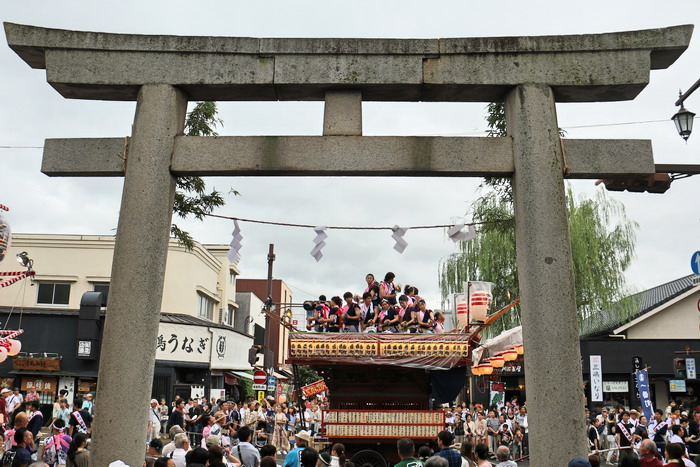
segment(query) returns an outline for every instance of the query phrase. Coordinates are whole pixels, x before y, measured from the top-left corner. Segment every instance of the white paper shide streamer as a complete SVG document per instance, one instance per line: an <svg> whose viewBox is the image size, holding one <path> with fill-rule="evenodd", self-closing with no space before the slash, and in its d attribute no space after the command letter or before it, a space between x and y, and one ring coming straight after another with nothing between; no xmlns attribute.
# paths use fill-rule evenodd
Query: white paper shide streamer
<svg viewBox="0 0 700 467"><path fill-rule="evenodd" d="M234 220L234 229L232 233L232 240L230 244L231 248L227 254L228 260L232 263L236 263L240 261L241 257L239 252L242 247L242 243L241 242L243 238L241 234L241 230L238 224L238 220Z"/></svg>
<svg viewBox="0 0 700 467"><path fill-rule="evenodd" d="M324 226L318 226L313 229L316 234L315 238L313 240L315 247L310 251L311 256L315 258L318 263L323 256L321 251L326 244L325 239L329 236L325 233L326 227Z"/></svg>
<svg viewBox="0 0 700 467"><path fill-rule="evenodd" d="M469 241L477 237L476 231L473 225L469 225L467 231L464 231L465 224L457 224L452 227L448 229L447 233L449 238L455 243L462 241Z"/></svg>
<svg viewBox="0 0 700 467"><path fill-rule="evenodd" d="M407 242L402 238L406 233L408 229L399 227L398 225L394 225L391 230L392 230L392 237L396 242L393 248L399 253L403 253L403 252L407 246Z"/></svg>

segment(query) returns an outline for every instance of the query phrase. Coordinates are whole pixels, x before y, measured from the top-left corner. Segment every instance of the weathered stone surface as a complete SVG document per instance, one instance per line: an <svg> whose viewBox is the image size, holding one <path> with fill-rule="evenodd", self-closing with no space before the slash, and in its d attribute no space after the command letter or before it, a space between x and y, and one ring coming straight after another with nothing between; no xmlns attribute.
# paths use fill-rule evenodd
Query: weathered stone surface
<svg viewBox="0 0 700 467"><path fill-rule="evenodd" d="M525 360L525 382L527 389L530 464L534 466L560 465L573 458L587 455L586 439L580 434L585 432L583 387L572 257L562 174L563 162L556 117L554 96L550 88L540 85L522 85L510 92L505 102L508 132L513 139L513 153L515 172L513 179L518 274L521 297L523 338L527 356ZM551 430L552 407L567 407L557 416L565 430Z"/></svg>
<svg viewBox="0 0 700 467"><path fill-rule="evenodd" d="M611 33L571 35L512 37L460 38L440 39L440 54L508 53L537 52L600 52L618 50L651 50L651 69L663 69L669 67L686 48L693 30L693 25L683 25L673 27Z"/></svg>
<svg viewBox="0 0 700 467"><path fill-rule="evenodd" d="M143 464L144 444L147 422L145 414L134 414L130 423L124 423L124 406L147 407L151 397L157 336L175 190L175 181L169 170L175 135L183 131L187 100L181 92L169 85L148 85L141 87L132 134L115 245L110 285L109 312L106 316L100 359L95 420L93 427L93 443L91 465L106 466L117 459L134 466Z"/></svg>
<svg viewBox="0 0 700 467"><path fill-rule="evenodd" d="M648 83L650 66L648 50L635 51L583 52L543 54L530 53L450 55L424 61L424 80L427 90L423 95L431 95L430 100L450 100L450 96L460 96L459 92L473 92L482 83L490 83L501 88L510 87L523 83L546 83L555 88L555 94L558 102L575 102L585 100L617 100L634 98ZM470 101L469 94L462 98Z"/></svg>
<svg viewBox="0 0 700 467"><path fill-rule="evenodd" d="M180 87L194 100L322 100L328 90L353 89L361 91L364 100L403 101L487 101L501 99L512 86L524 83L541 83L551 86L558 101L577 102L630 99L637 95L648 81L649 69L668 67L687 47L692 31L692 25L650 30L590 35L492 38L416 39L273 39L134 35L68 31L5 23L8 44L32 67L47 68L48 81L66 98L134 100L140 84L161 83Z"/></svg>
<svg viewBox="0 0 700 467"><path fill-rule="evenodd" d="M173 173L189 173L203 175L323 175L362 176L452 176L482 175L488 172L503 174L512 172L512 159L509 138L440 138L406 137L329 136L318 137L177 137L172 169Z"/></svg>
<svg viewBox="0 0 700 467"><path fill-rule="evenodd" d="M327 91L325 99L324 108L323 135L356 136L362 135L362 96L360 91Z"/></svg>
<svg viewBox="0 0 700 467"><path fill-rule="evenodd" d="M92 176L124 176L124 162L119 156L126 157L125 143L129 138L76 138L74 139L46 139L44 145L44 155L41 169L42 173L51 176Z"/></svg>
<svg viewBox="0 0 700 467"><path fill-rule="evenodd" d="M418 137L259 136L247 137L201 137L179 136L176 141L171 167L175 173L220 176L283 176L294 175L385 176L409 174L413 176L480 176L488 173L509 176L514 173L510 138ZM590 140L564 139L563 144L569 169L569 178L613 178L637 175L648 176L656 172L650 140ZM99 139L68 139L46 140L42 172L50 176L123 176L119 155L123 148L124 138L103 138Z"/></svg>

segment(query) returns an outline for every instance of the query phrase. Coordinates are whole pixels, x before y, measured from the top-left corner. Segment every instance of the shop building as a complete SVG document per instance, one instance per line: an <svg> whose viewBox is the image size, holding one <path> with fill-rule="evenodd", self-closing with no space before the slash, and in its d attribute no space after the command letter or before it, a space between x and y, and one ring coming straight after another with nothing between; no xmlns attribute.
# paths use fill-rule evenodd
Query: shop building
<svg viewBox="0 0 700 467"><path fill-rule="evenodd" d="M690 407L700 404L700 382L697 378L697 372L687 370L700 362L700 276L689 275L635 294L620 302L627 308L602 313L593 320L583 324L580 341L583 375L587 405L593 409L605 406L638 406L640 402L636 390L634 375L635 368L648 368L652 405L664 409L672 398ZM491 383L503 383L498 387L505 392L504 400L518 399L521 403L527 400L527 391L524 370L528 352L525 348L525 354L514 361L505 363L504 368L487 377L471 376L470 393L472 402L488 404ZM601 376L597 382L602 386L603 401L591 401L591 356L600 358Z"/></svg>
<svg viewBox="0 0 700 467"><path fill-rule="evenodd" d="M8 329L24 328L21 354L0 363L0 384L27 388L34 384L42 395L42 402L51 403L59 389L68 389L70 397L95 391L98 373L100 344L105 314L109 313L108 298L114 236L15 234L8 258L24 251L32 258L37 273L33 281L26 280L0 291L0 316ZM170 399L176 395L187 398L191 395L242 396L242 379L251 378L247 352L253 344L257 325L250 308L241 307L236 300L236 280L241 271L226 259L228 245L204 245L197 243L190 252L171 239L166 269L161 318L156 343L156 362L152 397ZM128 359L129 349L124 349L124 356Z"/></svg>

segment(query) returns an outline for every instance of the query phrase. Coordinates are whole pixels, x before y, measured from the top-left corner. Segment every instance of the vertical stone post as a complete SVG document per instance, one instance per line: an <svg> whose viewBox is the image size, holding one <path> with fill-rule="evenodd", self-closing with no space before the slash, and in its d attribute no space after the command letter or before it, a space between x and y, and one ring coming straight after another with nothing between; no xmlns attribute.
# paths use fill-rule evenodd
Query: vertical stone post
<svg viewBox="0 0 700 467"><path fill-rule="evenodd" d="M545 85L526 84L513 89L507 96L505 102L508 135L512 138L515 171L513 181L518 273L522 305L523 338L525 347L525 374L529 430L530 466L566 465L572 458L587 455L585 432L582 374L570 238L568 228L562 156L554 98L551 88ZM566 429L552 429L552 417L556 417L557 425Z"/></svg>
<svg viewBox="0 0 700 467"><path fill-rule="evenodd" d="M362 135L362 95L360 90L344 90L342 91L327 91L325 95L324 111L323 132L323 136L358 136Z"/></svg>
<svg viewBox="0 0 700 467"><path fill-rule="evenodd" d="M147 411L151 395L159 320L176 182L170 173L171 156L174 148L174 137L183 133L187 102L184 93L169 85L145 85L140 88L130 143L111 275L109 306L106 314L100 360L95 418L93 429L92 466L106 466L118 459L132 466L142 466L146 445Z"/></svg>

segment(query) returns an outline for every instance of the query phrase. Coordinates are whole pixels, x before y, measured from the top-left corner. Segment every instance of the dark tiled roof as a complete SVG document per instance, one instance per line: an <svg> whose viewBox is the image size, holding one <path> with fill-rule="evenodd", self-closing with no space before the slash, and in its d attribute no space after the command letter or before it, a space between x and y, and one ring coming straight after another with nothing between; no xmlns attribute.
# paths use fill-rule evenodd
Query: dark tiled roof
<svg viewBox="0 0 700 467"><path fill-rule="evenodd" d="M248 337L252 337L235 329L230 326L210 321L200 318L188 315L172 313L161 313L160 322L166 323L186 325L193 325L224 329L238 333ZM19 316L20 314L37 315L72 316L78 316L80 310L64 308L32 308L10 307L0 306L0 315L9 314L11 310L14 316ZM105 310L101 310L101 316L105 315Z"/></svg>
<svg viewBox="0 0 700 467"><path fill-rule="evenodd" d="M630 296L619 302L613 307L614 311L602 310L592 318L582 324L580 332L582 337L590 337L611 334L613 330L655 309L700 284L692 280L698 276L692 274L652 288ZM627 311L622 311L625 305L632 308Z"/></svg>

